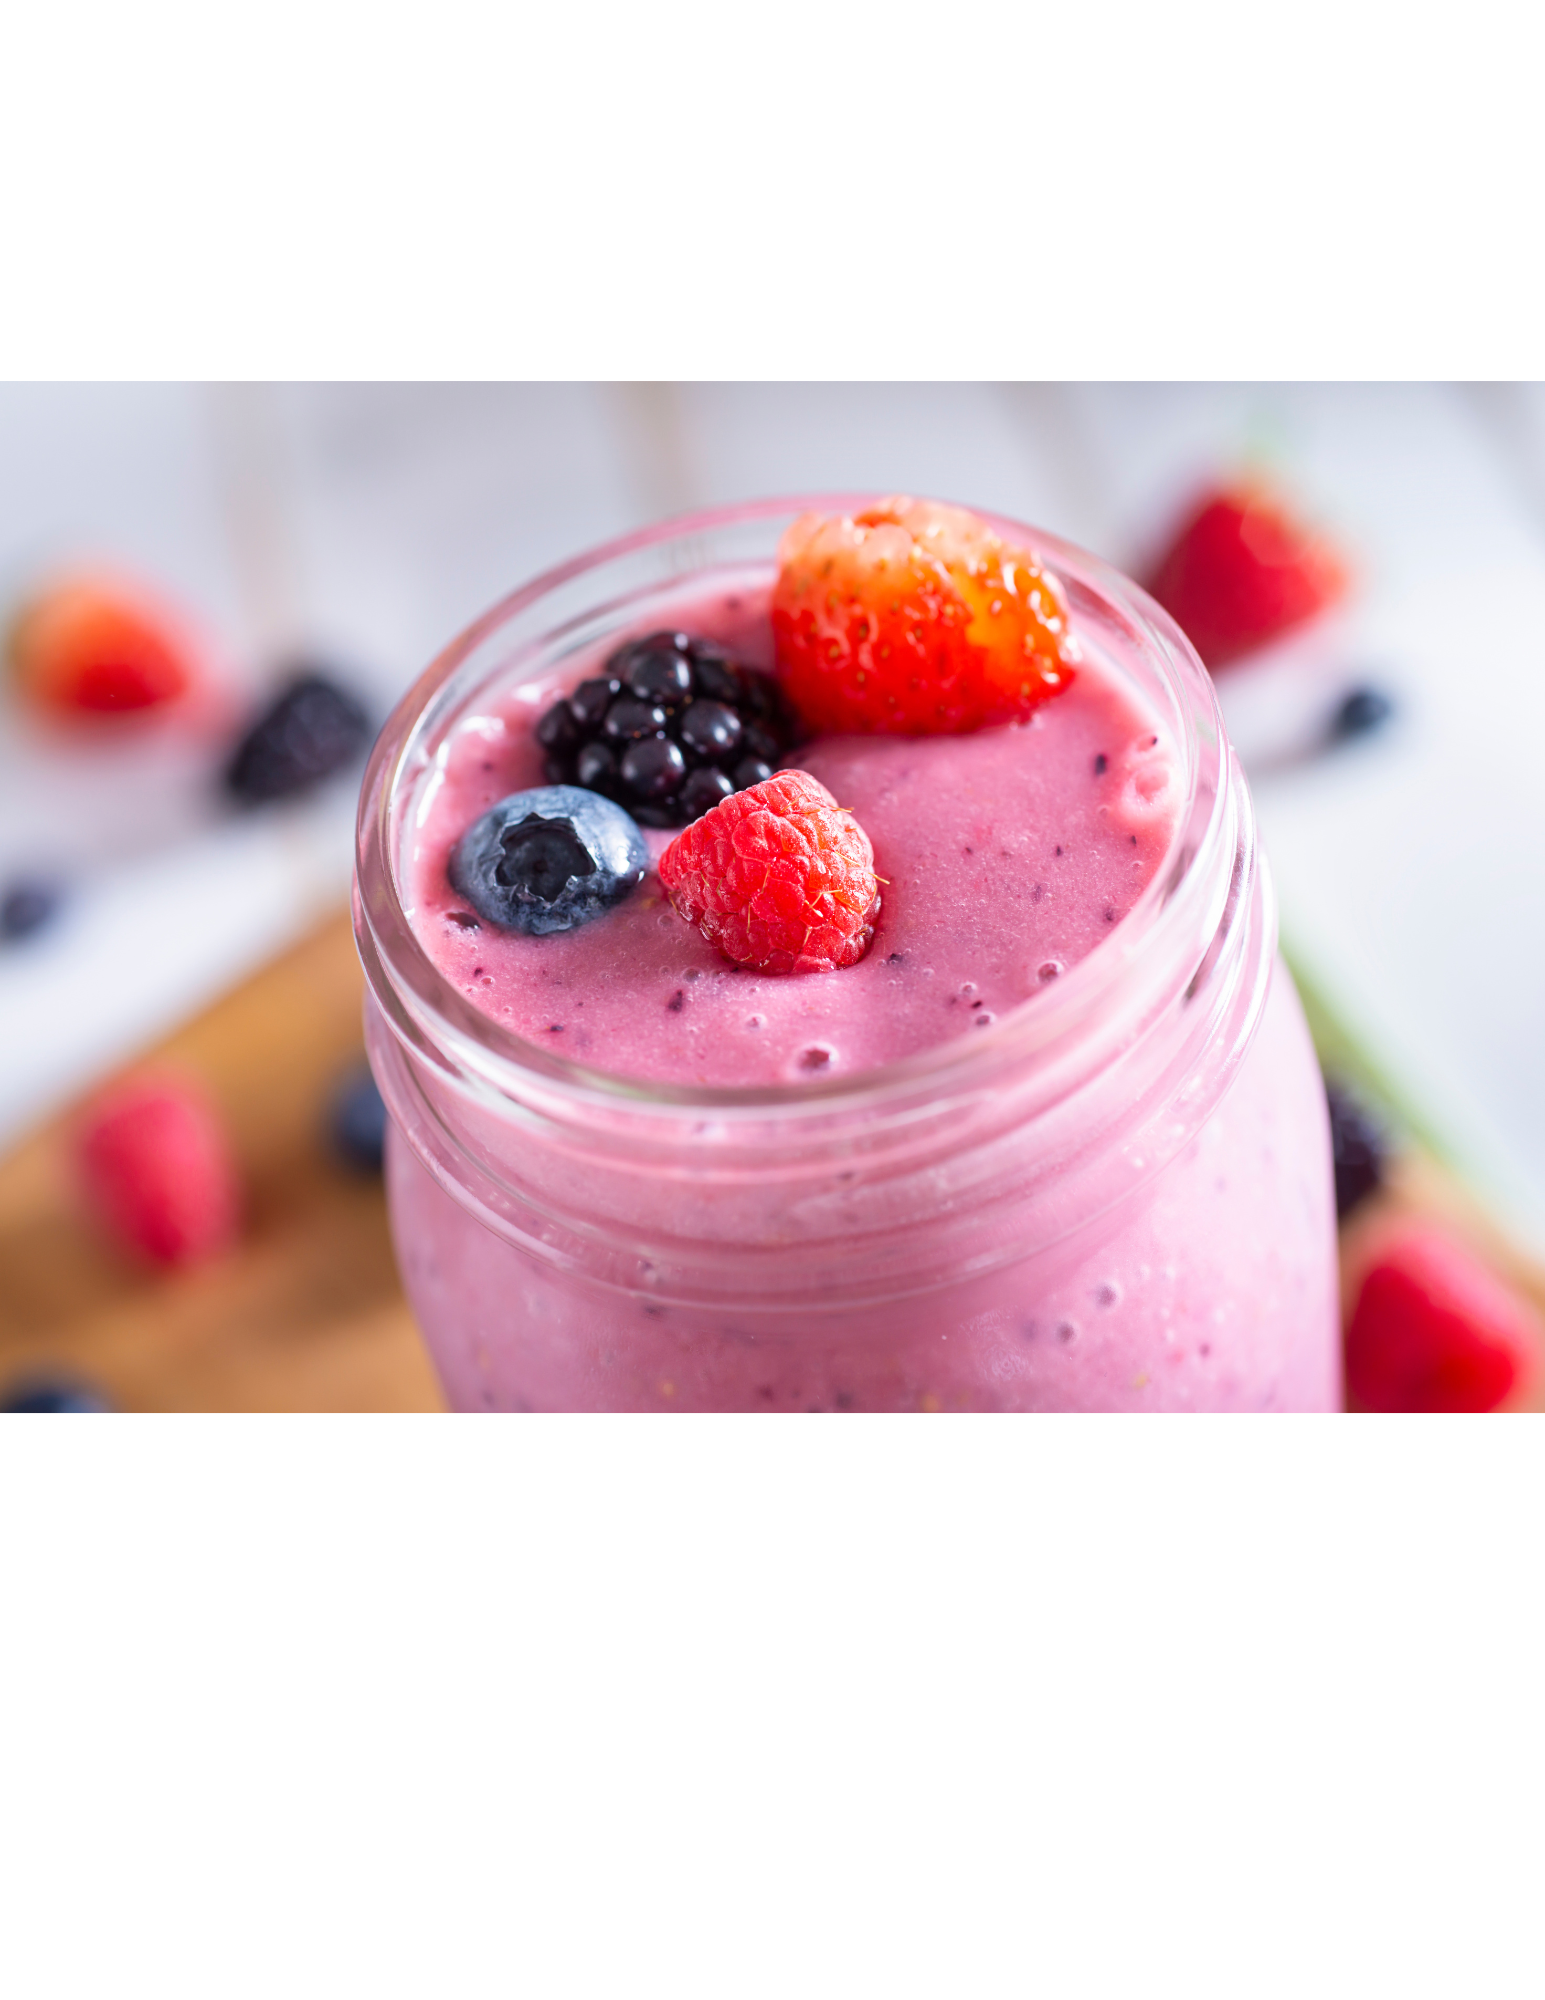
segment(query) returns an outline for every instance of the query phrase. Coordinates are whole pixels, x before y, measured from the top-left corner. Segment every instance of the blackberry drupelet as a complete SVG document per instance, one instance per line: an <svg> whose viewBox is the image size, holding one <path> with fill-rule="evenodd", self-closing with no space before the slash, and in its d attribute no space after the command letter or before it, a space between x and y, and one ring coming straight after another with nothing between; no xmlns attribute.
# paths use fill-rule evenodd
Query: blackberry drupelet
<svg viewBox="0 0 1545 2000"><path fill-rule="evenodd" d="M536 729L548 781L555 785L577 785L621 804L639 824L663 828L685 826L737 791L768 779L799 736L774 678L737 661L723 646L679 632L661 631L623 645L608 660L603 674L587 680L545 712Z"/></svg>

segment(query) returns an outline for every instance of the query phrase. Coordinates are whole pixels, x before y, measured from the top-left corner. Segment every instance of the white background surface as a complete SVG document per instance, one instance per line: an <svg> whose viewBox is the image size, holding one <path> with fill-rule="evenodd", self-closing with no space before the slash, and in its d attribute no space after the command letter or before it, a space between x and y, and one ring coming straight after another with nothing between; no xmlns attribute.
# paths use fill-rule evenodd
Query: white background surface
<svg viewBox="0 0 1545 2000"><path fill-rule="evenodd" d="M963 499L1030 520L1140 568L1197 481L1261 463L1350 549L1360 581L1348 615L1310 639L1286 668L1230 676L1224 697L1244 749L1262 748L1354 677L1374 679L1398 698L1397 720L1378 738L1255 784L1289 940L1374 1055L1523 1234L1545 1239L1545 792L1534 775L1545 728L1545 392L1531 387L941 384L568 384L13 386L0 390L0 587L8 601L52 566L89 556L112 558L177 593L218 637L246 697L305 649L338 662L383 712L443 643L491 601L550 562L665 511L753 494L838 487L902 488ZM232 820L211 796L208 746L175 762L94 761L44 744L10 705L0 715L0 868L73 865L80 890L56 931L0 957L0 1139L13 1134L295 934L344 891L350 858L347 786L312 805Z"/></svg>

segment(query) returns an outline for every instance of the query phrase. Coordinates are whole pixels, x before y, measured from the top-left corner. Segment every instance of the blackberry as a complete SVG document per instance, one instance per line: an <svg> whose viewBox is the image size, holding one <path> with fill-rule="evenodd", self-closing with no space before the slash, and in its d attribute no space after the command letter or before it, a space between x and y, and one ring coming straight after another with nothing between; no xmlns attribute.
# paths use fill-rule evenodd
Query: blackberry
<svg viewBox="0 0 1545 2000"><path fill-rule="evenodd" d="M733 705L744 699L755 713L761 713L759 690L764 686L771 688L773 684L764 676L744 676L724 649L700 642L693 661L694 686L701 697Z"/></svg>
<svg viewBox="0 0 1545 2000"><path fill-rule="evenodd" d="M661 631L625 643L607 659L604 672L585 681L544 713L535 730L550 785L580 785L622 805L639 824L667 829L687 825L734 792L771 777L799 736L774 678L739 662L724 646L677 631Z"/></svg>
<svg viewBox="0 0 1545 2000"><path fill-rule="evenodd" d="M743 734L743 722L736 709L718 700L699 699L691 703L682 716L678 734L683 747L703 763L720 763L738 748Z"/></svg>
<svg viewBox="0 0 1545 2000"><path fill-rule="evenodd" d="M683 785L680 797L680 804L688 823L702 815L734 793L736 787L732 779L719 769L707 767L692 772Z"/></svg>
<svg viewBox="0 0 1545 2000"><path fill-rule="evenodd" d="M612 748L604 743L586 743L579 751L575 768L575 779L581 787L606 793L610 791L617 775L617 758Z"/></svg>
<svg viewBox="0 0 1545 2000"><path fill-rule="evenodd" d="M617 742L630 742L643 738L664 735L669 717L667 710L623 693L610 704L601 723L602 734L609 740Z"/></svg>
<svg viewBox="0 0 1545 2000"><path fill-rule="evenodd" d="M691 642L686 635L662 633L625 647L609 661L610 668L637 700L660 704L672 710L686 705L694 693L693 672L689 656Z"/></svg>
<svg viewBox="0 0 1545 2000"><path fill-rule="evenodd" d="M660 802L678 793L686 777L686 761L679 745L663 735L651 735L643 740L632 743L622 756L618 768L618 778L621 789L632 798L652 803Z"/></svg>
<svg viewBox="0 0 1545 2000"><path fill-rule="evenodd" d="M589 735L598 727L610 704L621 692L621 681L611 678L592 678L581 683L566 702L573 720L582 734ZM544 725L555 711L549 710L543 721Z"/></svg>
<svg viewBox="0 0 1545 2000"><path fill-rule="evenodd" d="M741 755L770 763L781 755L783 746L775 729L767 722L751 721L744 724L739 744Z"/></svg>

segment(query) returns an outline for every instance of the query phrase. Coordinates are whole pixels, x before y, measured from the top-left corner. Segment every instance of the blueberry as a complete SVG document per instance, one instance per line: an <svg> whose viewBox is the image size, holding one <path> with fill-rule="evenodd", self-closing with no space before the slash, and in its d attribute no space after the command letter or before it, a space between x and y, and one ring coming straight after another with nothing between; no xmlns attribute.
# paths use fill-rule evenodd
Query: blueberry
<svg viewBox="0 0 1545 2000"><path fill-rule="evenodd" d="M253 724L235 750L225 772L226 788L246 804L260 803L305 790L350 764L365 746L369 725L364 709L354 697L321 673L309 672L294 678Z"/></svg>
<svg viewBox="0 0 1545 2000"><path fill-rule="evenodd" d="M330 1134L335 1151L344 1163L363 1173L377 1174L382 1170L387 1114L383 1099L368 1066L362 1065L347 1077L334 1096L331 1108Z"/></svg>
<svg viewBox="0 0 1545 2000"><path fill-rule="evenodd" d="M112 1407L103 1394L88 1383L67 1373L48 1372L23 1377L11 1383L0 1399L0 1413L12 1414L35 1413L106 1413Z"/></svg>
<svg viewBox="0 0 1545 2000"><path fill-rule="evenodd" d="M569 699L570 710L581 731L588 735L598 728L610 704L621 693L621 682L614 678L594 678L581 682Z"/></svg>
<svg viewBox="0 0 1545 2000"><path fill-rule="evenodd" d="M576 747L582 738L580 726L567 699L560 699L545 712L538 724L535 733L538 744L545 750L560 756Z"/></svg>
<svg viewBox="0 0 1545 2000"><path fill-rule="evenodd" d="M576 764L575 778L580 787L606 792L615 781L617 773L617 762L615 752L605 743L588 743L581 749Z"/></svg>
<svg viewBox="0 0 1545 2000"><path fill-rule="evenodd" d="M12 883L0 898L0 940L11 942L27 938L47 924L57 911L62 894L56 885L42 880L23 879Z"/></svg>
<svg viewBox="0 0 1545 2000"><path fill-rule="evenodd" d="M1327 1082L1326 1091L1330 1115L1337 1218L1342 1221L1383 1185L1386 1151L1383 1134L1358 1101L1341 1086Z"/></svg>
<svg viewBox="0 0 1545 2000"><path fill-rule="evenodd" d="M594 791L557 784L509 795L474 822L454 848L449 869L451 882L483 918L500 927L538 936L568 930L595 918L625 898L644 876L648 854L637 825L623 809Z"/></svg>
<svg viewBox="0 0 1545 2000"><path fill-rule="evenodd" d="M679 798L680 807L688 816L688 823L700 817L734 793L735 786L723 772L712 768L700 768L690 774L682 788Z"/></svg>
<svg viewBox="0 0 1545 2000"><path fill-rule="evenodd" d="M774 775L772 766L764 760L748 757L737 764L732 775L735 790L743 790L765 782Z"/></svg>
<svg viewBox="0 0 1545 2000"><path fill-rule="evenodd" d="M631 744L623 755L619 768L620 785L631 797L647 801L659 801L671 797L679 790L686 773L686 761L679 746L665 737L655 736Z"/></svg>
<svg viewBox="0 0 1545 2000"><path fill-rule="evenodd" d="M740 744L743 730L741 718L734 708L716 701L698 699L689 704L679 719L678 734L683 747L705 763L720 763L732 756Z"/></svg>

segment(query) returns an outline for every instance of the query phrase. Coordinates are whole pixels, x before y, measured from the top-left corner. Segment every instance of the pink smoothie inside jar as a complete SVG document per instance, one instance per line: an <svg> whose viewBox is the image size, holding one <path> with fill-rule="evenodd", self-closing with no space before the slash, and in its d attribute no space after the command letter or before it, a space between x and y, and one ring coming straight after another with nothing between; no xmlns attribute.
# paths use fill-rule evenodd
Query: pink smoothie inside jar
<svg viewBox="0 0 1545 2000"><path fill-rule="evenodd" d="M734 968L669 906L654 870L624 904L568 932L532 938L478 919L449 881L448 858L466 828L500 798L546 782L534 725L554 700L603 666L611 645L552 676L509 690L454 731L422 801L410 866L411 915L419 938L445 978L500 1026L603 1072L646 1080L715 1086L774 1085L870 1069L991 1025L1035 997L1107 939L1156 875L1173 837L1181 796L1175 755L1158 720L1093 657L1081 663L1070 688L1040 704L1025 721L954 737L830 737L806 743L783 760L818 777L870 836L883 889L874 943L859 965L831 973L771 976ZM731 646L748 665L770 665L767 583L683 593L666 607L671 626ZM647 832L652 864L672 836Z"/></svg>

